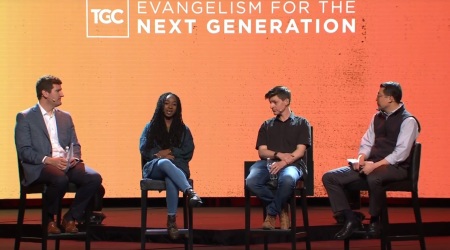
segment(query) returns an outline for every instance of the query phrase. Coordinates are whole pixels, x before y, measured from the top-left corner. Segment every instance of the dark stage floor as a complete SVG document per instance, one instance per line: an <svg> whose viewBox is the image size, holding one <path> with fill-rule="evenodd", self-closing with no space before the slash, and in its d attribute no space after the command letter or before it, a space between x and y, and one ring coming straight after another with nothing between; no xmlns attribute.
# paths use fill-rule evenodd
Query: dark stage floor
<svg viewBox="0 0 450 250"><path fill-rule="evenodd" d="M201 207L194 210L194 239L195 249L244 249L244 207ZM93 236L92 249L139 249L140 207L125 207L123 208L105 208L104 212L107 216L102 225L93 228ZM450 249L450 208L421 207L427 246L427 249ZM343 249L343 242L332 240L333 236L340 228L332 218L329 207L320 207L309 206L309 217L311 229L312 249ZM12 209L2 209L0 213L0 249L12 249L17 211ZM406 231L412 228L414 219L412 209L408 207L391 207L388 212L393 231ZM171 242L165 235L155 239L151 236L147 245L147 249L184 249L181 242ZM149 208L148 227L164 227L166 222L166 210L163 206L156 208ZM25 216L25 220L28 230L39 229L31 224L38 224L40 220L40 209L27 209ZM356 240L351 242L351 249L379 249L380 245L379 240ZM262 219L262 209L258 207L253 207L251 225L256 228L261 228ZM419 249L419 243L415 241L393 242L393 249ZM84 243L76 241L64 241L60 244L62 249L84 249ZM276 239L269 245L269 249L290 249L290 245L284 240ZM252 238L252 249L263 249L260 238ZM24 242L21 249L39 249L39 244ZM182 226L182 209L179 210L178 225ZM298 242L297 249L305 249L304 242ZM301 210L297 210L298 222L301 226ZM363 207L361 211L367 214L367 208ZM48 249L53 249L51 242Z"/></svg>
<svg viewBox="0 0 450 250"><path fill-rule="evenodd" d="M114 242L96 241L91 243L91 249L96 250L139 250L141 245L137 242ZM427 237L426 240L427 250L444 250L450 248L450 236L444 237ZM313 241L310 246L314 250L328 250L343 249L343 241ZM352 242L351 250L380 250L380 245L379 240L360 240ZM184 250L183 244L163 243L148 243L146 249L163 250ZM204 245L195 244L194 249L199 250L243 250L244 246L240 245L236 246ZM392 250L419 250L420 248L418 242L396 242L392 244ZM63 241L61 245L60 249L65 250L80 250L84 249L84 243L75 241ZM13 249L14 243L13 239L0 238L0 250L8 250ZM283 250L290 249L290 244L286 243L277 243L268 245L270 250ZM28 243L26 242L21 244L21 249L30 250L40 250L40 244L34 243ZM262 244L251 245L251 250L260 250L264 249ZM305 249L304 244L298 242L297 249L301 250ZM50 244L48 248L50 250L54 250L54 245Z"/></svg>

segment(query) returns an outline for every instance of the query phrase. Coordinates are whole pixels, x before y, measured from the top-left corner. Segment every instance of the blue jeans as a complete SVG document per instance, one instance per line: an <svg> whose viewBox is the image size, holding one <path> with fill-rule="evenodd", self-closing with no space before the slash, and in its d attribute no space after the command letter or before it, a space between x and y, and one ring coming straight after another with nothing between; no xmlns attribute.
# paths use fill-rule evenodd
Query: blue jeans
<svg viewBox="0 0 450 250"><path fill-rule="evenodd" d="M270 216L275 216L281 213L282 206L287 203L297 182L303 175L302 171L295 166L287 166L278 172L278 187L275 192L275 194L267 187L266 183L269 181L270 175L266 165L266 160L260 160L251 166L249 174L246 179L246 186L258 197L263 201L264 206L266 206L267 212Z"/></svg>
<svg viewBox="0 0 450 250"><path fill-rule="evenodd" d="M175 215L177 211L178 203L178 194L180 190L183 192L190 188L192 188L189 183L184 172L174 165L170 160L166 159L158 159L153 165L147 178L158 180L164 180L166 184L166 201L167 205L168 215Z"/></svg>

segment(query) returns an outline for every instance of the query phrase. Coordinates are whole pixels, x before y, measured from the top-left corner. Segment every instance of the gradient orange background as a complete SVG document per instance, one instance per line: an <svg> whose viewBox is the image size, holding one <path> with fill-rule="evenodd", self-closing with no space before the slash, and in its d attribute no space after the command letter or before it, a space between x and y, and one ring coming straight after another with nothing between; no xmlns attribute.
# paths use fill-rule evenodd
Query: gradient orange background
<svg viewBox="0 0 450 250"><path fill-rule="evenodd" d="M310 1L310 14L271 14L265 10L262 14L235 15L137 15L137 1L130 0L130 38L86 38L86 1L62 1L54 0L32 1L21 0L0 2L0 76L1 82L0 159L0 198L19 198L18 176L14 138L15 115L20 111L36 104L35 82L42 74L54 74L62 79L65 96L61 108L72 113L82 147L83 159L103 175L107 197L138 197L140 193L138 184L141 174L138 146L140 135L145 124L152 116L157 99L162 92L171 91L177 93L182 99L184 121L192 130L196 147L191 169L196 191L203 197L243 197L243 161L257 159L255 144L257 132L261 123L273 115L263 95L274 85L287 85L293 92L292 110L297 114L306 117L314 127L315 159L315 196L327 196L320 179L325 171L346 164L347 158L356 156L360 139L367 128L376 108L375 97L381 82L389 80L399 81L403 85L405 107L420 120L423 129L418 141L423 142L422 167L419 190L421 197L450 197L447 181L450 132L448 114L449 102L449 31L450 2L445 0L399 0L355 1L355 14L321 13L316 1ZM320 18L356 18L356 33L314 34L209 34L204 25L212 18L222 19L275 18L281 19ZM136 22L138 18L197 19L198 26L193 34L137 34ZM125 1L110 1L120 5Z"/></svg>

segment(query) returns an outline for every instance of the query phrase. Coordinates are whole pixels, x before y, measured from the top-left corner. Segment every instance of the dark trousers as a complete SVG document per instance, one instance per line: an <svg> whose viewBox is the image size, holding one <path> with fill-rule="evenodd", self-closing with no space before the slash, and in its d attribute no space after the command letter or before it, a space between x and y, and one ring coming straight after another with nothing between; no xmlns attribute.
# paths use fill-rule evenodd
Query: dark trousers
<svg viewBox="0 0 450 250"><path fill-rule="evenodd" d="M103 198L105 194L105 189L103 185L100 185L100 186L97 192L95 193L90 205L90 209L88 206L88 210L93 211L102 211L103 205Z"/></svg>
<svg viewBox="0 0 450 250"><path fill-rule="evenodd" d="M384 192L383 185L390 182L406 179L407 177L407 169L402 167L391 165L383 166L377 168L367 176L353 170L349 166L338 168L327 172L322 176L322 181L327 192L331 207L334 213L347 209L351 209L346 193L346 185L355 182L367 182L369 189L369 214L372 216L379 216L381 211L381 205L383 201Z"/></svg>
<svg viewBox="0 0 450 250"><path fill-rule="evenodd" d="M102 178L100 174L87 166L83 162L79 162L78 164L68 170L67 173L51 165L46 165L43 169L39 177L34 183L44 183L48 186L45 194L47 199L47 204L42 204L48 207L49 214L57 214L60 203L62 199L67 191L68 183L71 182L77 185L77 191L73 202L70 207L68 214L78 221L82 220L85 212L94 195L98 192L102 182Z"/></svg>

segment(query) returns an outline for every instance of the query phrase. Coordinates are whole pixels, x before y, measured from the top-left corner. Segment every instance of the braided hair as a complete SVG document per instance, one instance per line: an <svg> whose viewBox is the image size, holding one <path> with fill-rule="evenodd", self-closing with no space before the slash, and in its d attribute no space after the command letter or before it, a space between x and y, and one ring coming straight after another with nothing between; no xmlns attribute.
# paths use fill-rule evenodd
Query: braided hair
<svg viewBox="0 0 450 250"><path fill-rule="evenodd" d="M162 149L166 149L174 147L180 147L182 142L182 137L184 133L185 129L185 125L182 118L182 107L180 99L176 94L170 92L166 92L161 95L158 99L154 114L151 120L150 127L147 134L147 143L146 148L150 149L155 146L155 142ZM172 118L172 122L169 131L168 131L166 126L164 113L164 109L165 101L171 96L175 97L178 105L174 114Z"/></svg>

